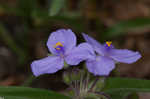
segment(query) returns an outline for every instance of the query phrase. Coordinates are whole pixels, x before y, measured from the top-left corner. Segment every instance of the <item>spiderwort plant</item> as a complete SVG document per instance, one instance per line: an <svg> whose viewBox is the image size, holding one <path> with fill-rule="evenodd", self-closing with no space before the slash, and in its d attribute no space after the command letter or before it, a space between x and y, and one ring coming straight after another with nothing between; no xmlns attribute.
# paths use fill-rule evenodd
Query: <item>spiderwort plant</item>
<svg viewBox="0 0 150 99"><path fill-rule="evenodd" d="M47 44L48 49L51 53L52 55L42 59L33 61L31 65L32 73L36 76L47 73L54 73L63 68L64 67L64 63L66 63L69 65L78 65L80 62L85 60L88 71L94 74L94 76L97 76L98 78L94 80L90 79L90 76L86 75L84 75L84 72L77 73L81 76L79 76L79 80L74 80L74 79L69 81L69 78L77 78L78 75L72 73L71 71L72 75L70 73L68 77L66 73L66 75L63 75L67 82L74 81L73 85L71 87L75 94L73 97L79 99L83 99L86 97L104 97L108 99L110 99L110 97L106 95L106 94L102 92L97 93L97 90L94 88L98 88L97 83L97 82L101 80L102 82L99 87L103 87L104 79L99 79L99 76L108 76L110 73L115 67L115 63L120 62L129 64L137 61L141 56L139 52L136 52L125 49L115 49L111 42L107 41L105 44L101 44L91 37L83 33L83 36L86 41L85 43L82 43L77 46L76 45L76 37L74 33L69 29L59 29L58 31L52 32L48 39Z"/></svg>
<svg viewBox="0 0 150 99"><path fill-rule="evenodd" d="M112 46L112 42L108 41L104 44L103 45L101 44L91 37L83 33L83 36L86 41L92 46L96 53L93 54L94 60L87 60L86 63L87 68L89 72L93 73L94 75L103 76L108 76L111 71L115 68L115 63L119 62L124 63L128 63L128 64L136 62L137 60L141 58L141 56L139 52L135 52L130 50L124 49L115 49L113 45Z"/></svg>
<svg viewBox="0 0 150 99"><path fill-rule="evenodd" d="M63 68L65 62L70 65L77 65L82 61L87 59L90 58L91 55L88 53L92 53L94 54L93 48L87 43L82 43L77 46L76 45L76 37L74 33L69 29L59 29L58 31L52 32L48 39L47 44L49 50L52 54L52 56L49 56L45 58L38 60L33 61L31 65L31 67L32 71L35 76L38 76L42 74L49 73L54 73Z"/></svg>

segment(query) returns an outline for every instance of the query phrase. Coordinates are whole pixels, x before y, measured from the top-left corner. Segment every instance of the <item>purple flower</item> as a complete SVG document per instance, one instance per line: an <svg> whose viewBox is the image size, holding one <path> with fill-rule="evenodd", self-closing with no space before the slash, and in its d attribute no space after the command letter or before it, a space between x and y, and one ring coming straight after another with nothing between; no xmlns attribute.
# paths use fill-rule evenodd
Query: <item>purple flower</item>
<svg viewBox="0 0 150 99"><path fill-rule="evenodd" d="M89 72L93 73L95 75L102 75L106 76L110 74L109 73L115 68L115 63L118 62L127 63L129 64L135 62L140 58L141 58L141 56L139 52L135 52L125 49L115 49L113 45L112 46L112 42L109 42L109 41L104 44L103 45L99 43L91 37L90 37L87 35L83 33L83 36L86 41L92 46L96 53L96 55L94 52L93 56L96 58L93 60L87 60L86 63L87 67Z"/></svg>
<svg viewBox="0 0 150 99"><path fill-rule="evenodd" d="M74 33L69 29L65 30L66 29L60 29L56 31L51 33L50 37L48 39L47 45L49 50L52 54L52 56L49 56L45 58L38 60L32 62L31 67L32 71L35 76L38 76L42 74L49 73L54 73L63 68L64 64L64 61L66 61L66 63L72 65L76 65L80 63L82 61L87 59L91 57L90 53L94 53L94 52L91 46L87 43L82 43L76 47L76 37Z"/></svg>

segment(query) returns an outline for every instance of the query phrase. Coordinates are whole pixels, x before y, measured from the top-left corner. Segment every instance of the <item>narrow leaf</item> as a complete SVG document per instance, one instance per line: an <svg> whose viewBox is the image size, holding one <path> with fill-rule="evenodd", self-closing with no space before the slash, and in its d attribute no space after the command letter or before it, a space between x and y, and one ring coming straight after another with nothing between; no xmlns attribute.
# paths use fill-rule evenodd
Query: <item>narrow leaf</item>
<svg viewBox="0 0 150 99"><path fill-rule="evenodd" d="M123 34L127 32L139 32L147 30L150 26L150 18L137 18L139 19L134 19L126 21L122 21L117 24L114 25L106 30L106 32L104 32L104 36L109 38L112 37L118 36Z"/></svg>
<svg viewBox="0 0 150 99"><path fill-rule="evenodd" d="M70 98L61 94L58 94L58 93L46 90L36 89L36 88L20 87L0 87L0 96L5 97L7 97L7 99L70 99ZM10 97L12 98L9 98Z"/></svg>
<svg viewBox="0 0 150 99"><path fill-rule="evenodd" d="M138 92L150 92L150 80L137 79L129 78L108 78L106 81L106 87L104 88L104 92L108 94L113 98L111 99L120 99L118 98L123 99L120 97L126 96L128 96L126 95L131 93Z"/></svg>

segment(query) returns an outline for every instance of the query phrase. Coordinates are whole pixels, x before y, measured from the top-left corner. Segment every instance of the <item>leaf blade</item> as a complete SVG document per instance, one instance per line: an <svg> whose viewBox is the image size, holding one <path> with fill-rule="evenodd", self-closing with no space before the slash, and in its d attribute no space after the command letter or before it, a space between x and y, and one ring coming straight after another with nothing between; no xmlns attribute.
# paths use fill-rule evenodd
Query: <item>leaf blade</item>
<svg viewBox="0 0 150 99"><path fill-rule="evenodd" d="M106 86L103 90L104 92L110 95L112 99L122 99L128 95L128 94L136 92L150 92L150 80L139 79L129 78L123 78L115 77L113 78L108 78L106 81Z"/></svg>
<svg viewBox="0 0 150 99"><path fill-rule="evenodd" d="M38 89L34 88L22 87L0 87L0 96L11 97L19 97L31 99L70 99L70 98L61 94L58 94L58 93L46 90Z"/></svg>

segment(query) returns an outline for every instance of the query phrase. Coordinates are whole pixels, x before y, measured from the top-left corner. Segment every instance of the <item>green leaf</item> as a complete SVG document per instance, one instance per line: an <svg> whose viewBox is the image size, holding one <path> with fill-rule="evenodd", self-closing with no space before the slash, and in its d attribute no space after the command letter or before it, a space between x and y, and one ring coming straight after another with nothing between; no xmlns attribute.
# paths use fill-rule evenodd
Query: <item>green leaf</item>
<svg viewBox="0 0 150 99"><path fill-rule="evenodd" d="M150 92L150 80L137 79L129 78L108 78L106 81L106 87L104 88L104 92L108 94L113 98L111 99L121 99L125 96L126 96L131 93L138 92Z"/></svg>
<svg viewBox="0 0 150 99"><path fill-rule="evenodd" d="M46 90L38 89L34 88L22 87L0 87L0 96L5 97L3 98L7 97L7 99L70 99L70 98L61 94L58 94L58 93Z"/></svg>
<svg viewBox="0 0 150 99"><path fill-rule="evenodd" d="M51 3L49 11L49 15L52 16L54 16L58 14L63 6L64 6L65 2L65 0L51 0L53 1L49 3Z"/></svg>
<svg viewBox="0 0 150 99"><path fill-rule="evenodd" d="M139 19L135 19L124 21L122 21L117 24L114 25L106 30L107 31L103 33L104 37L108 37L109 38L121 35L125 33L126 32L140 32L145 30L150 27L150 18L137 18Z"/></svg>
<svg viewBox="0 0 150 99"><path fill-rule="evenodd" d="M2 96L4 97L0 97L0 99L28 99L26 98L20 97L8 96Z"/></svg>

